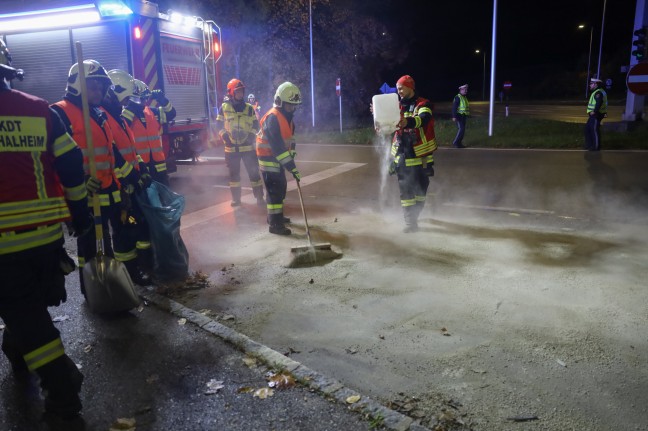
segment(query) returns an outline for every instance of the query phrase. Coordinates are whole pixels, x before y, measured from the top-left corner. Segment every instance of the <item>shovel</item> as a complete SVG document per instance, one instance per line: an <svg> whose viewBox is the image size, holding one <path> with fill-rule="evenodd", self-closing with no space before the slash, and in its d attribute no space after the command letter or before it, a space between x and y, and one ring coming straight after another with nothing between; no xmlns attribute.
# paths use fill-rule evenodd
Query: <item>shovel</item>
<svg viewBox="0 0 648 431"><path fill-rule="evenodd" d="M85 287L87 302L92 312L102 313L126 311L136 307L140 304L140 300L136 292L132 281L124 264L104 254L103 249L103 231L99 196L96 192L92 197L92 202L95 225L95 233L97 254L85 264L82 274ZM87 146L87 153L91 176L96 178L97 174L91 128L85 71L83 65L82 45L79 41L75 43L79 70L79 76L81 91L82 107Z"/></svg>

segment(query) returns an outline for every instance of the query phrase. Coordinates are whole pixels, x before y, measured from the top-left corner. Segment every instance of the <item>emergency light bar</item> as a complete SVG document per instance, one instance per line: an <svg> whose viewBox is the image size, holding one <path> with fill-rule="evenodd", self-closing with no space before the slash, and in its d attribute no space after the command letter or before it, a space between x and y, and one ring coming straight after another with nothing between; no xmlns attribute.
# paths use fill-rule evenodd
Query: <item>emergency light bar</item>
<svg viewBox="0 0 648 431"><path fill-rule="evenodd" d="M126 6L121 0L107 0L97 2L97 6L93 3L34 11L0 14L0 33L6 33L28 29L33 30L38 30L61 27L69 27L77 25L88 24L94 23L100 21L102 17L110 17L127 15L132 14L131 9Z"/></svg>

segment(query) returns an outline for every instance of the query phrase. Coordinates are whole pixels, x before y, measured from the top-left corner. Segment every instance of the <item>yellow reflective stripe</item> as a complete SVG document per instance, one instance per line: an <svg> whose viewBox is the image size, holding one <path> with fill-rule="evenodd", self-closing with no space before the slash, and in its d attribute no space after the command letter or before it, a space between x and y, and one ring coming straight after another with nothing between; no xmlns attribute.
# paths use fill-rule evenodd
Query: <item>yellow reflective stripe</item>
<svg viewBox="0 0 648 431"><path fill-rule="evenodd" d="M405 161L405 165L408 167L422 165L422 158L407 158ZM433 157L431 154L425 157L428 164L433 162Z"/></svg>
<svg viewBox="0 0 648 431"><path fill-rule="evenodd" d="M31 231L17 233L13 232L8 232L0 233L0 255L8 254L26 250L52 243L63 238L63 232L60 223L56 223L50 226L43 226Z"/></svg>
<svg viewBox="0 0 648 431"><path fill-rule="evenodd" d="M414 127L416 128L420 128L421 126L422 121L420 117L418 116L416 116L414 117L415 123Z"/></svg>
<svg viewBox="0 0 648 431"><path fill-rule="evenodd" d="M125 162L123 166L120 168L116 168L115 171L118 171L124 178L128 176L133 170L133 166L130 163L126 162Z"/></svg>
<svg viewBox="0 0 648 431"><path fill-rule="evenodd" d="M32 152L31 155L33 163L33 170L35 178L37 195L39 199L47 199L47 194L45 181L44 174L44 167L40 157L40 153Z"/></svg>
<svg viewBox="0 0 648 431"><path fill-rule="evenodd" d="M269 204L268 202L267 207L268 214L279 214L283 212L283 203L279 204Z"/></svg>
<svg viewBox="0 0 648 431"><path fill-rule="evenodd" d="M23 356L29 370L29 371L33 371L47 364L64 355L65 353L61 339L58 338Z"/></svg>
<svg viewBox="0 0 648 431"><path fill-rule="evenodd" d="M87 192L86 185L83 183L74 187L64 187L65 198L70 201L78 201L83 199L87 197Z"/></svg>
<svg viewBox="0 0 648 431"><path fill-rule="evenodd" d="M155 168L157 172L163 172L167 170L167 166L165 162L160 163L156 164L155 163Z"/></svg>
<svg viewBox="0 0 648 431"><path fill-rule="evenodd" d="M0 230L5 230L16 229L28 225L43 225L58 221L69 216L69 210L63 197L59 197L46 207L32 208L26 211L18 212L3 211L0 214Z"/></svg>
<svg viewBox="0 0 648 431"><path fill-rule="evenodd" d="M127 262L133 260L137 258L137 252L135 248L133 248L133 249L126 252L120 252L114 251L114 256L117 261L123 262Z"/></svg>
<svg viewBox="0 0 648 431"><path fill-rule="evenodd" d="M231 153L238 152L248 152L254 150L253 146L249 145L244 145L246 146L226 146L225 148L225 152Z"/></svg>
<svg viewBox="0 0 648 431"><path fill-rule="evenodd" d="M425 140L425 136L423 130L421 130L422 143L414 147L416 157L417 156L434 151L437 149L436 142L434 139L429 141Z"/></svg>
<svg viewBox="0 0 648 431"><path fill-rule="evenodd" d="M239 188L241 187L241 183L240 181L238 182L229 182L229 187Z"/></svg>
<svg viewBox="0 0 648 431"><path fill-rule="evenodd" d="M72 138L68 133L64 133L64 134L60 136L54 140L53 148L54 156L57 157L61 156L66 153L72 150L76 147L76 144Z"/></svg>
<svg viewBox="0 0 648 431"><path fill-rule="evenodd" d="M151 243L148 241L137 241L136 244L136 249L139 250L146 250L151 248Z"/></svg>
<svg viewBox="0 0 648 431"><path fill-rule="evenodd" d="M423 196L415 195L415 199L417 203L421 202L425 202L426 200L426 196Z"/></svg>
<svg viewBox="0 0 648 431"><path fill-rule="evenodd" d="M257 180L259 181L252 181L251 184L252 187L257 187L262 185L263 184L262 180Z"/></svg>
<svg viewBox="0 0 648 431"><path fill-rule="evenodd" d="M280 163L284 164L284 159L289 158L293 159L292 158L290 151L286 151L275 157L280 161Z"/></svg>
<svg viewBox="0 0 648 431"><path fill-rule="evenodd" d="M121 191L117 190L110 193L101 193L99 194L100 206L110 206L111 204L110 199L111 193L115 204L121 202L121 197L120 192ZM92 199L91 197L88 201L89 207L92 207Z"/></svg>
<svg viewBox="0 0 648 431"><path fill-rule="evenodd" d="M401 200L401 206L403 207L407 207L414 206L416 203L415 199L404 199L406 200Z"/></svg>
<svg viewBox="0 0 648 431"><path fill-rule="evenodd" d="M420 115L422 113L427 113L432 114L432 110L428 107L424 106L417 110L417 111L416 115Z"/></svg>
<svg viewBox="0 0 648 431"><path fill-rule="evenodd" d="M86 262L84 257L82 256L78 256L78 265L80 269L84 267Z"/></svg>
<svg viewBox="0 0 648 431"><path fill-rule="evenodd" d="M135 116L135 115L132 111L125 109L122 112L122 117L123 117L129 121L132 122Z"/></svg>

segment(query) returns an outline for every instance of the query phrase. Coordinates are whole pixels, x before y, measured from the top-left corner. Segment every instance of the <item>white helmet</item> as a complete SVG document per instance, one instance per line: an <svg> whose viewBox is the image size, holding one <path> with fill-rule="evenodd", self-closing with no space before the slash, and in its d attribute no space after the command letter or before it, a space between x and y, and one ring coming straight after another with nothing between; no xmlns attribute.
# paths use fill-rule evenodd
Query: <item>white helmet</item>
<svg viewBox="0 0 648 431"><path fill-rule="evenodd" d="M283 103L297 104L301 104L301 94L299 88L295 85L290 82L284 82L277 88L274 99L274 103L275 107L281 107Z"/></svg>
<svg viewBox="0 0 648 431"><path fill-rule="evenodd" d="M10 53L3 40L0 37L0 64L8 66L11 66L12 62L12 59Z"/></svg>
<svg viewBox="0 0 648 431"><path fill-rule="evenodd" d="M122 103L125 99L130 97L134 95L135 89L135 85L133 77L125 71L116 69L114 69L107 72L107 73L112 83L111 91L113 92L120 103Z"/></svg>
<svg viewBox="0 0 648 431"><path fill-rule="evenodd" d="M251 93L248 96L248 100L255 100L255 95Z"/></svg>
<svg viewBox="0 0 648 431"><path fill-rule="evenodd" d="M106 90L112 85L111 81L103 67L95 60L84 60L83 64L86 79L98 79L103 81L106 85ZM79 77L78 63L76 63L71 68L68 75L66 91L69 94L76 96L81 95L81 87Z"/></svg>
<svg viewBox="0 0 648 431"><path fill-rule="evenodd" d="M142 98L146 98L150 97L151 93L151 92L147 84L142 81L138 79L134 79L135 88L134 95Z"/></svg>

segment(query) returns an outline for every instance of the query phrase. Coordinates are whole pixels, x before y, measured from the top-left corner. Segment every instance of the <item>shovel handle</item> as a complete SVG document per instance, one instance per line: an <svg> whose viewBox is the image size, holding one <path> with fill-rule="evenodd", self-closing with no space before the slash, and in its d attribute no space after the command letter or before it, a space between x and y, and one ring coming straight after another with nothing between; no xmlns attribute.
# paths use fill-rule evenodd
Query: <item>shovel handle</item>
<svg viewBox="0 0 648 431"><path fill-rule="evenodd" d="M81 91L82 108L87 147L87 154L91 177L97 178L97 172L94 154L94 147L92 137L92 133L90 121L89 106L87 95L87 87L84 64L82 45L78 40L75 44ZM92 202L95 225L95 237L97 244L97 250L100 254L103 250L103 230L102 226L100 200L97 192L92 195Z"/></svg>

